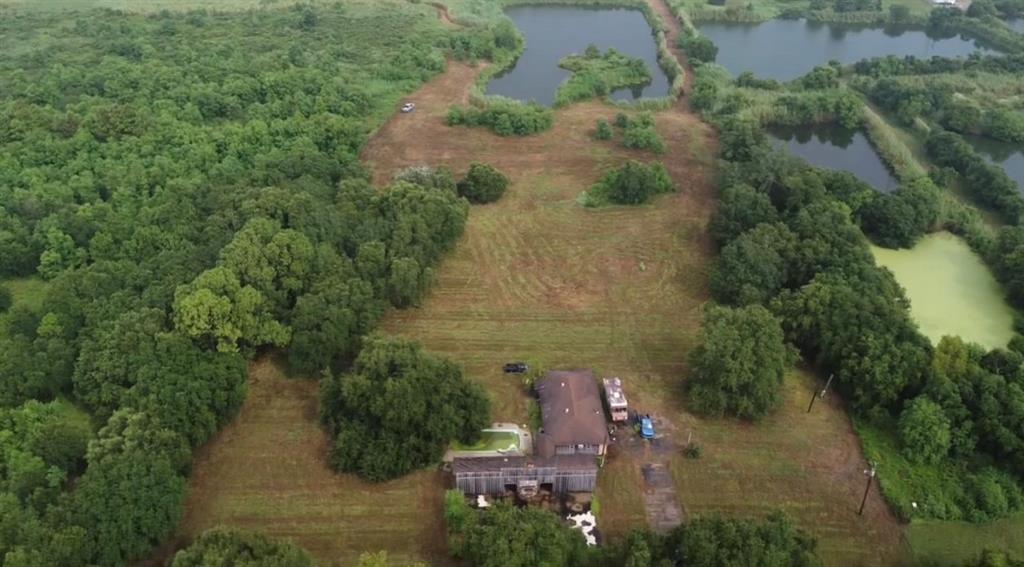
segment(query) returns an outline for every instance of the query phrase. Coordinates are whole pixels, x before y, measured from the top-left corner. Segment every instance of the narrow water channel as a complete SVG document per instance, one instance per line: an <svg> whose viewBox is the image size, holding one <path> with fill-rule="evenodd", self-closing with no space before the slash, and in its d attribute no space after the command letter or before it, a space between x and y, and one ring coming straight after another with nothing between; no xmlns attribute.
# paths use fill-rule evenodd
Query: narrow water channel
<svg viewBox="0 0 1024 567"><path fill-rule="evenodd" d="M879 191L888 192L895 190L898 186L898 182L871 145L863 132L835 126L819 126L815 127L772 127L768 129L769 138L776 147L780 147L816 166L849 172Z"/></svg>
<svg viewBox="0 0 1024 567"><path fill-rule="evenodd" d="M642 13L637 10L567 6L522 6L509 8L505 13L524 35L526 46L524 52L511 70L491 80L486 89L487 94L500 95L523 101L533 101L549 106L554 103L556 92L560 84L570 76L570 72L558 66L560 60L570 54L583 52L587 46L593 44L603 51L613 48L631 57L642 59L650 71L654 81L640 89L621 89L613 92L610 97L617 100L633 100L646 97L661 97L669 94L670 82L657 63L657 46L650 27Z"/></svg>
<svg viewBox="0 0 1024 567"><path fill-rule="evenodd" d="M1024 145L1016 145L976 136L965 136L966 140L988 161L1003 168L1007 175L1016 182L1020 191L1024 194Z"/></svg>
<svg viewBox="0 0 1024 567"><path fill-rule="evenodd" d="M773 20L761 23L704 23L699 26L700 32L712 40L719 48L717 62L734 75L749 71L759 77L787 81L802 76L814 67L834 59L846 65L867 58L887 55L929 57L933 56L952 57L965 56L977 50L984 50L971 41L958 37L940 38L932 36L922 30L891 26L885 28L815 23L802 20Z"/></svg>

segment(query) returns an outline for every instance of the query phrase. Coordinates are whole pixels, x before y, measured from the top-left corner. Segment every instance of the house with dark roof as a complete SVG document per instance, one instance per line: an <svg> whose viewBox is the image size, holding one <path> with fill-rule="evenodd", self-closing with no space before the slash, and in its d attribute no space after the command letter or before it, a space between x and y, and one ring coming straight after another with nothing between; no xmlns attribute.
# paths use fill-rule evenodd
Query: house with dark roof
<svg viewBox="0 0 1024 567"><path fill-rule="evenodd" d="M551 371L534 384L541 410L542 426L535 439L536 452L542 457L552 457L558 455L586 455L599 456L605 454L609 438L604 410L596 378L591 370L572 370L568 371Z"/></svg>
<svg viewBox="0 0 1024 567"><path fill-rule="evenodd" d="M593 372L589 370L550 371L534 385L541 410L542 427L535 437L534 447L536 456L481 457L456 457L451 464L456 487L466 495L478 494L499 495L512 492L527 500L542 492L563 496L571 492L592 492L596 485L598 467L597 457L605 454L609 439L599 388Z"/></svg>

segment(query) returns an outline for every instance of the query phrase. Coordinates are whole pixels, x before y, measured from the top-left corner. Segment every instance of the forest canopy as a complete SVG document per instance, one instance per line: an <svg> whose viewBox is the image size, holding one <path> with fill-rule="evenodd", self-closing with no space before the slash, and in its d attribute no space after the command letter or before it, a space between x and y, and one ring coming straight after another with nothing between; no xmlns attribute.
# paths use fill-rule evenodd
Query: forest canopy
<svg viewBox="0 0 1024 567"><path fill-rule="evenodd" d="M191 453L237 412L246 392L246 360L267 347L285 348L296 370L317 373L349 364L385 309L418 303L432 280L432 267L462 233L469 204L434 178L412 178L378 190L357 158L362 144L405 94L442 70L447 57L478 58L495 54L506 35L484 27L462 30L444 28L429 5L341 3L229 12L192 11L133 14L107 10L66 13L11 9L0 20L0 44L15 47L0 54L0 273L0 278L27 277L41 290L38 301L23 302L0 293L0 419L9 431L0 454L0 504L4 516L0 563L126 565L166 539L180 520Z"/></svg>

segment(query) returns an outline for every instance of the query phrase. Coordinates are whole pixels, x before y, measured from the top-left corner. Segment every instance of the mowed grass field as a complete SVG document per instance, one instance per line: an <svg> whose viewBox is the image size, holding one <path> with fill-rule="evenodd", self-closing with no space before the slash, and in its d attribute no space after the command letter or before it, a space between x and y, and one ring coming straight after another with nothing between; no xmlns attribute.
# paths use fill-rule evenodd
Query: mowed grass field
<svg viewBox="0 0 1024 567"><path fill-rule="evenodd" d="M856 515L865 480L859 443L839 400L820 401L810 415L805 408L816 386L812 374L795 370L786 383L786 404L778 413L756 426L731 420L703 420L685 410L686 356L696 342L713 254L705 232L714 202L713 133L693 116L674 109L656 113L657 126L669 149L663 157L623 151L617 141L597 142L590 137L596 118L612 119L617 109L600 103L579 104L558 111L553 131L525 139L502 139L481 129L446 128L442 118L450 102L462 100L476 70L457 64L444 76L415 94L418 112L389 121L363 154L383 186L397 169L413 165L447 165L459 173L473 161L489 162L511 176L512 186L499 203L473 207L464 239L442 263L434 289L420 308L390 313L383 324L383 331L415 339L462 364L468 375L486 385L493 401L493 420L526 423L530 401L517 378L502 375L502 362L533 359L550 368L593 368L600 376L621 375L633 407L659 417L668 442L682 444L691 432L705 450L702 460L685 460L677 450L669 459L681 506L686 514L759 515L780 507L818 538L822 556L831 565L901 564L908 559L903 527L892 517L877 491L873 491L863 518ZM682 192L660 197L646 206L584 209L575 198L609 168L629 158L663 160ZM613 455L601 473L598 492L601 530L613 537L645 525L641 464L661 457L648 453Z"/></svg>
<svg viewBox="0 0 1024 567"><path fill-rule="evenodd" d="M916 558L926 564L955 566L961 565L968 560L976 559L983 550L987 548L1009 551L1015 558L1024 558L1024 514L1017 515L981 525L960 522L916 521L911 524L908 530L909 541Z"/></svg>
<svg viewBox="0 0 1024 567"><path fill-rule="evenodd" d="M322 565L351 565L357 562L360 552L386 550L396 566L418 561L444 566L449 562L444 536L442 517L442 476L438 470L425 470L382 485L363 482L353 476L336 474L326 463L330 440L318 421L318 381L306 378L287 376L284 363L274 357L265 357L251 365L248 396L238 417L198 451L195 458L185 516L176 539L164 553L187 542L209 528L222 525L258 530L272 536L287 538L309 551Z"/></svg>

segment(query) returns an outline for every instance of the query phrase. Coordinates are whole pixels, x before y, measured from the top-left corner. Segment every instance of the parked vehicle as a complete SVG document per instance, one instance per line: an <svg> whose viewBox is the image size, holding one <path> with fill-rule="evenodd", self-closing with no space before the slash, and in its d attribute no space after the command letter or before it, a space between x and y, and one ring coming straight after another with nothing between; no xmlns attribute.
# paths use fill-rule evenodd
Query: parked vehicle
<svg viewBox="0 0 1024 567"><path fill-rule="evenodd" d="M416 106L415 103L410 102L404 103L401 108L401 112L405 113L409 113L415 110Z"/></svg>
<svg viewBox="0 0 1024 567"><path fill-rule="evenodd" d="M640 416L640 434L643 439L651 439L655 438L655 432L652 420L649 415Z"/></svg>
<svg viewBox="0 0 1024 567"><path fill-rule="evenodd" d="M529 369L528 364L521 362L512 362L504 365L503 369L505 373L512 373L519 374L526 373Z"/></svg>

